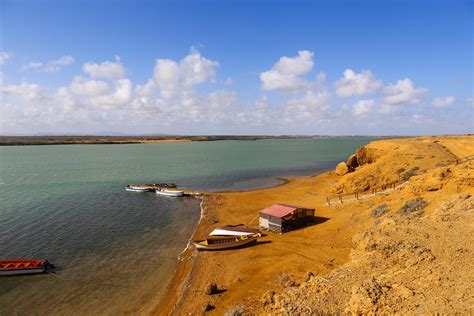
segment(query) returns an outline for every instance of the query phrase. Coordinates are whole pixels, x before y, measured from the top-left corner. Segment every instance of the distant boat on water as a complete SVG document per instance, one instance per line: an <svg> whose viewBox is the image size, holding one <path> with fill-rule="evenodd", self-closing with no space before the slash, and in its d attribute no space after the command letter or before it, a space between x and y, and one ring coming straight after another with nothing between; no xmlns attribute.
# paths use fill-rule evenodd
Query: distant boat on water
<svg viewBox="0 0 474 316"><path fill-rule="evenodd" d="M155 191L157 195L161 195L175 197L183 196L185 192L174 189L173 190L173 186L176 187L176 185L174 184L162 184L166 186L160 187L161 184L128 184L125 188L126 191L137 192L146 192Z"/></svg>
<svg viewBox="0 0 474 316"><path fill-rule="evenodd" d="M222 250L235 248L257 242L256 241L262 235L258 234L251 234L253 235L239 236L229 236L221 237L211 236L203 240L195 241L193 242L196 247L198 251L207 250Z"/></svg>
<svg viewBox="0 0 474 316"><path fill-rule="evenodd" d="M44 259L42 260L18 259L0 259L0 276L6 276L26 274L36 274L43 273L46 271L54 269L54 265L49 262L49 261Z"/></svg>
<svg viewBox="0 0 474 316"><path fill-rule="evenodd" d="M166 189L162 188L164 189L157 189L155 190L156 194L161 195L175 197L183 196L183 191L174 190Z"/></svg>
<svg viewBox="0 0 474 316"><path fill-rule="evenodd" d="M137 192L148 192L151 190L148 188L142 187L131 185L127 185L125 188L126 191Z"/></svg>

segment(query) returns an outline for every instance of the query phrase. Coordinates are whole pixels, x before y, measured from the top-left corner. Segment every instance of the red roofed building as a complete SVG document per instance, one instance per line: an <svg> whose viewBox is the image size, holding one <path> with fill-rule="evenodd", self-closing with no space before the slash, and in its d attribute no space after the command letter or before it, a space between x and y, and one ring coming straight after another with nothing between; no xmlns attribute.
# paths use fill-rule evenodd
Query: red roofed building
<svg viewBox="0 0 474 316"><path fill-rule="evenodd" d="M314 217L315 210L313 209L298 206L294 206L283 204L275 204L259 212L260 219L259 220L259 224L260 228L278 232L285 232L304 225Z"/></svg>

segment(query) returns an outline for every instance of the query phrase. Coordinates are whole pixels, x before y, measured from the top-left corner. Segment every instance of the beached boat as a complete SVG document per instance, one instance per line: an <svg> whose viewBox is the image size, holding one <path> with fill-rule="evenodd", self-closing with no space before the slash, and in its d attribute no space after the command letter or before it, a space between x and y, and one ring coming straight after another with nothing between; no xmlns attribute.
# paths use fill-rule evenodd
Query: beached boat
<svg viewBox="0 0 474 316"><path fill-rule="evenodd" d="M142 187L131 185L127 185L125 188L126 191L137 192L146 192L151 191L149 190L151 189Z"/></svg>
<svg viewBox="0 0 474 316"><path fill-rule="evenodd" d="M210 236L246 236L260 233L261 232L257 229L239 226L225 226L214 229L210 234Z"/></svg>
<svg viewBox="0 0 474 316"><path fill-rule="evenodd" d="M17 259L0 259L0 276L5 276L25 274L35 274L42 273L46 271L54 269L54 265L53 265L47 260L39 260Z"/></svg>
<svg viewBox="0 0 474 316"><path fill-rule="evenodd" d="M166 189L156 189L156 194L167 196L176 197L183 196L183 191L172 190Z"/></svg>
<svg viewBox="0 0 474 316"><path fill-rule="evenodd" d="M234 236L218 237L214 237L210 236L204 240L195 241L193 242L196 247L198 251L207 250L222 250L240 247L246 245L257 242L256 241L262 235L258 234L252 234L254 235L242 236Z"/></svg>

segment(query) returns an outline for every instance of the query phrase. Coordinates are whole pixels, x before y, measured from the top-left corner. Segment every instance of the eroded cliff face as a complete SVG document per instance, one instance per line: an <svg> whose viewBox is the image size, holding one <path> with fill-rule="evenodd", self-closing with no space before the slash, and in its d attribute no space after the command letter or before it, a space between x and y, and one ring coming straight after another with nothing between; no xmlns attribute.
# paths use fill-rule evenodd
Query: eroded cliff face
<svg viewBox="0 0 474 316"><path fill-rule="evenodd" d="M356 153L352 155L348 158L347 162L342 162L338 164L335 171L338 175L342 176L348 173L353 172L359 167L368 164L375 162L379 156L380 152L375 149L367 147L368 146L364 146L357 149Z"/></svg>
<svg viewBox="0 0 474 316"><path fill-rule="evenodd" d="M358 166L361 166L375 162L377 159L382 153L380 150L373 148L369 146L364 146L359 148L356 152L355 157ZM353 162L354 158L352 158L352 161L348 161L349 163ZM351 157L348 159L351 160Z"/></svg>
<svg viewBox="0 0 474 316"><path fill-rule="evenodd" d="M400 140L387 140L374 142L359 148L355 154L349 157L347 162L340 164L336 173L342 177L332 192L336 194L342 194L359 192L369 192L374 189L379 191L384 189L391 184L400 184L406 181L414 175L421 174L427 170L454 162L456 158L448 149L430 139L404 139ZM343 172L343 164L347 167L347 172Z"/></svg>

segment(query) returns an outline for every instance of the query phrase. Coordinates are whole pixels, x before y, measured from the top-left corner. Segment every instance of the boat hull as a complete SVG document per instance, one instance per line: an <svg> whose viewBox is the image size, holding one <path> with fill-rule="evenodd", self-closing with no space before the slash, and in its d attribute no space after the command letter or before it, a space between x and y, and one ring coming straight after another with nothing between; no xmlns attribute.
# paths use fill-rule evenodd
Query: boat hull
<svg viewBox="0 0 474 316"><path fill-rule="evenodd" d="M166 196L174 197L178 197L183 196L183 192L181 191L170 191L156 190L156 194Z"/></svg>
<svg viewBox="0 0 474 316"><path fill-rule="evenodd" d="M125 187L125 190L131 192L149 192L150 190L146 188L134 187Z"/></svg>
<svg viewBox="0 0 474 316"><path fill-rule="evenodd" d="M243 239L238 239L238 241L225 243L217 244L202 244L202 241L197 241L193 242L195 246L198 251L206 251L223 250L236 248L251 244L256 242L259 236L253 236L255 237L251 237Z"/></svg>
<svg viewBox="0 0 474 316"><path fill-rule="evenodd" d="M54 269L54 266L46 260L14 259L0 259L0 276L8 276L28 274L37 274L42 273L50 269Z"/></svg>
<svg viewBox="0 0 474 316"><path fill-rule="evenodd" d="M45 272L47 270L44 268L36 268L32 269L19 269L11 270L3 271L5 270L0 270L0 276L9 276L16 275L35 274L40 274Z"/></svg>

